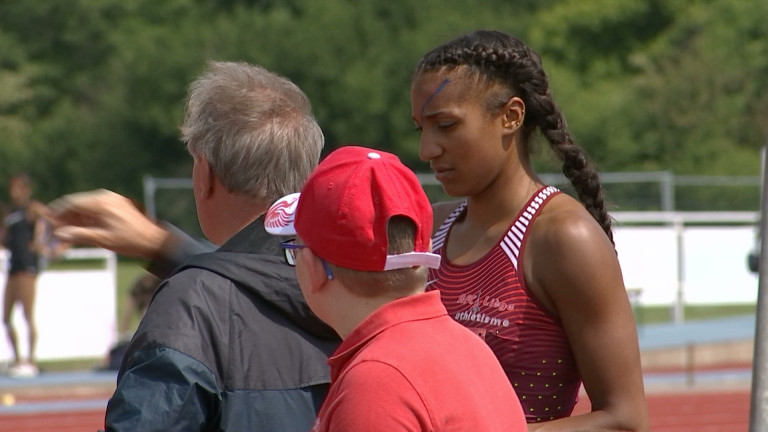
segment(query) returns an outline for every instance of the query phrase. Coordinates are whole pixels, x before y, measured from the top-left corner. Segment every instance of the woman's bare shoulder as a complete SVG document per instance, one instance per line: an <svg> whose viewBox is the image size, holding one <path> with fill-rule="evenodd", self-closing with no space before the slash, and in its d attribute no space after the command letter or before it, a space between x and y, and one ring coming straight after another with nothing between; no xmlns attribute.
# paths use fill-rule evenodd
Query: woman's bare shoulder
<svg viewBox="0 0 768 432"><path fill-rule="evenodd" d="M592 216L580 202L565 194L554 197L544 208L536 222L535 229L531 232L531 237L540 240L545 240L554 249L560 249L564 246L562 242L584 242L591 243L597 237L601 237L605 234Z"/></svg>
<svg viewBox="0 0 768 432"><path fill-rule="evenodd" d="M454 210L461 204L465 201L463 200L454 200L452 201L447 201L434 203L432 206L433 214L433 232L438 229L443 222L450 214Z"/></svg>

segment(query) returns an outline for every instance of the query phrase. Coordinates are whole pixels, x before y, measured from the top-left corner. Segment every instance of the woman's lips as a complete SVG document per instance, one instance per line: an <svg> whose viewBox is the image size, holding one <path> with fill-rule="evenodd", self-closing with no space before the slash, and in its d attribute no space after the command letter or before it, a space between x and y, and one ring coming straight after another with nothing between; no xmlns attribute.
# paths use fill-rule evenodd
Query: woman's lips
<svg viewBox="0 0 768 432"><path fill-rule="evenodd" d="M452 175L454 171L452 169L444 168L436 168L438 169L434 169L435 177L438 181L442 182L450 178Z"/></svg>

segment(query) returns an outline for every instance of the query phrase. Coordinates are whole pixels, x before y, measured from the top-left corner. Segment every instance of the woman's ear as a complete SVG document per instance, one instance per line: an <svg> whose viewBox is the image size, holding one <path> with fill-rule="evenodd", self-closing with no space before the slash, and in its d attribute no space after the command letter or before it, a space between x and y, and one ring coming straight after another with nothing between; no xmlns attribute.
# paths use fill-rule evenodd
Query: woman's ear
<svg viewBox="0 0 768 432"><path fill-rule="evenodd" d="M509 133L513 133L521 129L523 125L525 116L525 106L523 100L516 96L509 99L502 109L502 125L505 131Z"/></svg>

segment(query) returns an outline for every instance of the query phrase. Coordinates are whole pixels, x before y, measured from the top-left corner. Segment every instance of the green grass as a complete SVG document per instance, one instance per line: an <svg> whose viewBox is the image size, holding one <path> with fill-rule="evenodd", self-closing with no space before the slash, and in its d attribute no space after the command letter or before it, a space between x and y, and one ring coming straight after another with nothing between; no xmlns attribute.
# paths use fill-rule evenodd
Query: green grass
<svg viewBox="0 0 768 432"><path fill-rule="evenodd" d="M91 370L100 368L104 363L104 359L100 358L78 358L76 359L39 360L38 359L37 364L40 370L44 372L52 372L75 371Z"/></svg>
<svg viewBox="0 0 768 432"><path fill-rule="evenodd" d="M691 321L721 318L732 316L756 314L756 304L740 304L730 305L688 305L684 307L683 313L685 321ZM673 319L673 310L671 306L639 306L634 308L635 317L638 324L647 324L671 322Z"/></svg>

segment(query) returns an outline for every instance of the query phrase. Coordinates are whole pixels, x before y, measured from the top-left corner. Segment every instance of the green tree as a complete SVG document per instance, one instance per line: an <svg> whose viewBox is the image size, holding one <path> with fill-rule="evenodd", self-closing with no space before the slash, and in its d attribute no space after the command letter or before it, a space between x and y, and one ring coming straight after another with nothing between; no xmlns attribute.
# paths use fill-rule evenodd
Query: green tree
<svg viewBox="0 0 768 432"><path fill-rule="evenodd" d="M758 174L760 167L758 160L759 148L764 145L768 114L768 30L763 17L768 16L768 3L757 0L739 2L719 1L681 2L674 24L652 45L634 59L643 72L633 79L633 109L643 114L633 132L637 143L635 158L645 166L665 167L681 174Z"/></svg>
<svg viewBox="0 0 768 432"><path fill-rule="evenodd" d="M568 0L539 11L531 28L530 42L543 56L558 100L568 117L572 131L603 171L647 171L668 170L680 174L742 174L759 172L758 149L763 144L768 114L768 95L766 83L768 60L768 30L763 21L768 5L758 0L747 0L737 3L724 0L698 1L650 1Z"/></svg>
<svg viewBox="0 0 768 432"><path fill-rule="evenodd" d="M2 41L13 41L13 57L21 61L8 60L1 65L5 82L15 82L22 86L16 96L11 96L14 102L1 108L6 116L16 119L15 133L3 138L1 142L10 167L27 170L36 180L43 199L67 190L73 177L67 174L66 168L79 142L68 138L77 135L79 127L87 124L79 114L87 110L99 86L93 86L92 74L109 55L110 47L107 38L112 12L119 3L111 0L80 0L71 2L4 2L0 4L0 26L3 30ZM63 134L59 124L68 126Z"/></svg>
<svg viewBox="0 0 768 432"><path fill-rule="evenodd" d="M33 96L29 84L31 72L25 60L22 45L11 35L0 31L0 161L7 162L0 165L0 177L7 178L15 168L25 165L20 162L27 160L30 156L25 145L25 139L30 126L22 111L21 107Z"/></svg>
<svg viewBox="0 0 768 432"><path fill-rule="evenodd" d="M327 137L327 150L346 144L363 144L393 151L416 171L428 170L418 158L418 135L413 132L409 98L410 75L416 62L427 50L463 32L490 27L517 34L542 55L556 99L567 116L571 131L603 171L640 170L670 170L680 174L757 174L757 149L764 144L768 111L768 29L763 22L768 6L763 0L624 0L548 0L544 1L394 0L387 2L268 0L170 0L159 2L152 0L56 0L44 2L0 2L0 174L2 187L9 172L23 168L37 178L39 197L50 198L74 190L107 187L140 199L142 175L188 176L190 160L178 138L187 86L209 59L255 62L290 78L306 91ZM558 170L545 151L540 162L544 171Z"/></svg>

